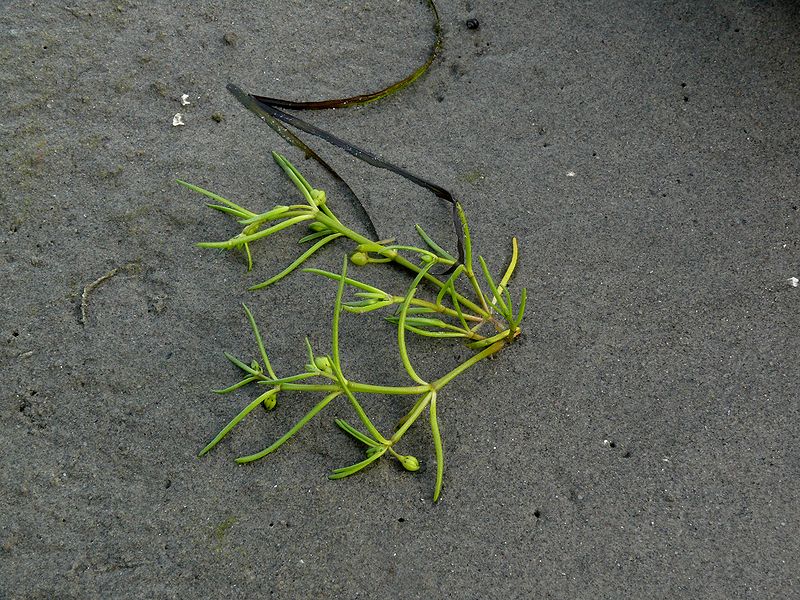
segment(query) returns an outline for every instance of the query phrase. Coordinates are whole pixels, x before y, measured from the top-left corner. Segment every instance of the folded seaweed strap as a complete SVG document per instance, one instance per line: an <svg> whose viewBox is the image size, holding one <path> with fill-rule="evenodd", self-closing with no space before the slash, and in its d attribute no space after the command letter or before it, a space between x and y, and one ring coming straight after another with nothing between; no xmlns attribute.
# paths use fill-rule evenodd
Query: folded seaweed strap
<svg viewBox="0 0 800 600"><path fill-rule="evenodd" d="M257 101L251 95L246 93L234 84L228 84L227 89L249 110L264 121L285 140L294 146L303 151L307 158L312 158L348 190L350 194L356 201L356 206L367 225L370 233L376 240L380 238L375 225L360 199L342 177L322 158L291 131L287 128L266 109L264 104Z"/></svg>
<svg viewBox="0 0 800 600"><path fill-rule="evenodd" d="M428 190L451 205L453 224L457 239L459 263L463 263L465 258L462 228L456 202L451 193L444 188L419 177L404 169L382 159L372 153L357 146L280 109L245 92L233 84L228 84L227 89L247 108L266 121L278 133L288 141L304 150L308 156L312 156L340 181L344 181L334 170L279 122L285 123L302 131L320 138L343 150L355 157L373 166L388 170ZM353 194L356 198L364 215L375 230L374 224L357 196ZM454 270L454 264L447 272ZM298 146L297 142L303 145ZM289 134L291 138L285 136Z"/></svg>
<svg viewBox="0 0 800 600"><path fill-rule="evenodd" d="M254 99L278 108L293 110L316 110L348 107L362 105L384 98L401 90L410 85L426 72L443 48L443 35L439 13L433 0L425 0L433 18L433 25L434 41L429 50L426 61L406 77L380 90L374 92L361 94L345 98L332 99L317 101L295 101L256 95L251 95Z"/></svg>
<svg viewBox="0 0 800 600"><path fill-rule="evenodd" d="M286 141L303 151L308 158L313 158L338 181L343 184L356 201L359 210L376 239L380 237L371 217L358 196L335 170L283 124L287 124L300 130L323 139L371 165L391 171L428 190L451 205L453 223L458 245L459 262L463 263L465 257L463 231L456 203L451 193L442 187L425 180L354 145L293 115L286 113L280 109L301 110L318 110L363 105L386 97L401 90L410 85L426 72L443 47L443 36L440 19L434 0L425 0L433 17L434 42L429 51L426 61L406 77L378 91L343 98L300 102L250 94L246 93L234 84L228 84L227 88L244 106L263 120ZM445 274L455 269L454 264Z"/></svg>

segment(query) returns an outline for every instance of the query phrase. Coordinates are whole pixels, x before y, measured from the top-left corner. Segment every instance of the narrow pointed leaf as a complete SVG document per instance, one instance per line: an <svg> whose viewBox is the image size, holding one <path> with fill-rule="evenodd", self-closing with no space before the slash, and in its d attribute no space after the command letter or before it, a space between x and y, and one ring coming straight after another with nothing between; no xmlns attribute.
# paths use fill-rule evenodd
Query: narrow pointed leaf
<svg viewBox="0 0 800 600"><path fill-rule="evenodd" d="M442 441L436 412L436 394L434 391L430 403L429 415L437 465L436 470L436 480L433 498L434 503L438 501L441 491L443 479L444 462Z"/></svg>
<svg viewBox="0 0 800 600"><path fill-rule="evenodd" d="M255 216L255 213L253 213L219 195L200 187L182 180L178 179L177 183L186 187L191 190L201 194L215 201L225 205L239 212L243 216Z"/></svg>
<svg viewBox="0 0 800 600"><path fill-rule="evenodd" d="M248 463L259 459L275 451L286 442L295 434L328 404L332 400L338 396L342 392L336 391L327 396L313 408L294 426L278 440L267 448L258 453L251 455L237 458L236 462L240 464Z"/></svg>
<svg viewBox="0 0 800 600"><path fill-rule="evenodd" d="M239 210L235 209L225 206L214 204L209 203L205 205L208 207L233 216L239 219L247 217L247 215Z"/></svg>
<svg viewBox="0 0 800 600"><path fill-rule="evenodd" d="M247 270L248 272L252 271L253 264L252 257L249 245L248 243L244 243L244 247L246 255L247 261Z"/></svg>
<svg viewBox="0 0 800 600"><path fill-rule="evenodd" d="M506 288L508 283L516 268L518 260L518 243L516 237L512 237L512 256L508 266L498 286L501 290Z"/></svg>
<svg viewBox="0 0 800 600"><path fill-rule="evenodd" d="M251 374L251 375L260 376L259 371L254 369L248 365L244 363L229 353L224 351L224 355L228 360L241 369Z"/></svg>
<svg viewBox="0 0 800 600"><path fill-rule="evenodd" d="M504 317L508 315L508 309L490 274L489 270L483 257L479 256L478 259L487 282L492 292L494 299L493 305L495 302L499 311Z"/></svg>
<svg viewBox="0 0 800 600"><path fill-rule="evenodd" d="M295 167L284 157L278 153L273 151L272 155L274 159L279 165L285 173L298 189L302 193L309 205L316 206L316 204L311 193L313 189Z"/></svg>
<svg viewBox="0 0 800 600"><path fill-rule="evenodd" d="M297 242L301 244L321 238L325 237L335 232L334 231L326 229L321 231L310 234L302 238Z"/></svg>
<svg viewBox="0 0 800 600"><path fill-rule="evenodd" d="M346 284L368 292L372 292L386 297L391 295L377 288L350 278L344 278ZM302 271L320 275L338 282L342 279L342 275L314 268L306 268Z"/></svg>
<svg viewBox="0 0 800 600"><path fill-rule="evenodd" d="M380 444L352 426L344 419L336 419L335 423L344 431L357 440L370 447L379 447Z"/></svg>
<svg viewBox="0 0 800 600"><path fill-rule="evenodd" d="M406 324L405 329L411 332L424 337L441 338L462 338L469 337L467 334L450 331L433 331L417 328Z"/></svg>
<svg viewBox="0 0 800 600"><path fill-rule="evenodd" d="M309 337L305 337L305 343L307 351L308 361L309 359L309 365L314 366L315 364L315 358L311 344L308 338Z"/></svg>
<svg viewBox="0 0 800 600"><path fill-rule="evenodd" d="M384 448L383 451L379 450L364 460L360 462L350 466L336 469L329 475L329 479L340 479L351 475L363 469L383 455L386 451Z"/></svg>
<svg viewBox="0 0 800 600"><path fill-rule="evenodd" d="M343 304L343 309L348 312L354 314L362 314L373 311L381 309L395 303L392 301L379 301L363 306L355 306L347 304Z"/></svg>
<svg viewBox="0 0 800 600"><path fill-rule="evenodd" d="M225 389L213 390L214 393L221 394L226 394L236 390L256 380L258 378L251 376Z"/></svg>
<svg viewBox="0 0 800 600"><path fill-rule="evenodd" d="M280 280L295 270L313 255L318 250L332 241L342 236L340 233L334 233L319 241L308 249L285 269L264 282L250 287L249 290L254 291L264 288Z"/></svg>
<svg viewBox="0 0 800 600"><path fill-rule="evenodd" d="M225 437L230 431L234 427L257 406L262 403L268 398L278 393L278 388L274 388L261 395L253 401L223 428L211 442L200 452L198 456L202 456L212 449L215 445Z"/></svg>
<svg viewBox="0 0 800 600"><path fill-rule="evenodd" d="M283 218L284 215L292 209L289 206L279 205L267 212L239 220L239 223L243 225L253 225Z"/></svg>
<svg viewBox="0 0 800 600"><path fill-rule="evenodd" d="M526 306L527 296L527 291L525 287L521 291L519 312L513 324L516 328L519 326L523 318Z"/></svg>
<svg viewBox="0 0 800 600"><path fill-rule="evenodd" d="M313 218L312 214L302 214L282 221L270 227L248 235L238 235L226 241L220 242L202 242L195 244L199 247L206 248L212 248L231 249L257 240L268 236L299 223Z"/></svg>
<svg viewBox="0 0 800 600"><path fill-rule="evenodd" d="M424 230L418 223L415 226L417 232L423 240L434 253L441 257L453 261L457 261L454 257L435 242Z"/></svg>
<svg viewBox="0 0 800 600"><path fill-rule="evenodd" d="M260 333L252 313L248 307L243 303L242 305L246 313L250 325L255 337L260 354L266 369L272 379L278 379L273 369L267 355L261 334Z"/></svg>

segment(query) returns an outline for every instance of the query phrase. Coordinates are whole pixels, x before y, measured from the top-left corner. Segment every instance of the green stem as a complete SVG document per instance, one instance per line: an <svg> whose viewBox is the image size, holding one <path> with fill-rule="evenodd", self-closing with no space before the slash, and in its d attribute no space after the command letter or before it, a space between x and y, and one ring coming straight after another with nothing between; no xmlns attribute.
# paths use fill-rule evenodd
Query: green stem
<svg viewBox="0 0 800 600"><path fill-rule="evenodd" d="M314 218L319 222L323 224L330 229L340 233L359 244L366 244L375 245L378 243L361 235L323 214L317 213ZM392 256L392 251L381 247L381 249L375 248L374 252L388 257L398 264L418 274L424 269L409 261L399 254ZM488 308L485 309L460 294L456 293L460 303L482 317L486 320L492 320L493 318ZM427 272L424 276L425 279L440 289L445 285L441 280Z"/></svg>
<svg viewBox="0 0 800 600"><path fill-rule="evenodd" d="M456 208L461 221L464 235L464 240L465 260L464 262L466 275L472 286L480 302L482 307L486 314L491 313L474 272L472 256L471 238L468 225L465 214L461 205L457 203Z"/></svg>
<svg viewBox="0 0 800 600"><path fill-rule="evenodd" d="M502 340L497 342L469 359L442 377L431 383L428 392L434 392L440 390L448 383L460 374L474 365L478 362L498 352L507 344L506 340ZM428 393L417 401L409 413L401 419L401 426L391 439L392 443L396 443L421 414L432 399L431 393Z"/></svg>
<svg viewBox="0 0 800 600"><path fill-rule="evenodd" d="M412 298L411 305L429 308L434 311L455 318L459 318L459 312L444 306L440 304L436 304L432 302L416 298ZM468 314L463 316L466 320L476 322L484 322L484 319L475 315ZM395 303L400 303L405 299L402 297L396 296L392 298Z"/></svg>
<svg viewBox="0 0 800 600"><path fill-rule="evenodd" d="M425 394L432 389L440 390L457 376L478 362L498 352L508 343L506 338L496 342L470 358L445 375L428 385L404 386L392 386L376 385L351 381L346 382L347 387L354 393L360 393L394 395L410 395ZM340 385L328 384L281 383L281 389L285 390L315 392L332 392L341 389Z"/></svg>
<svg viewBox="0 0 800 600"><path fill-rule="evenodd" d="M226 241L220 242L201 242L196 245L199 247L229 249L263 238L301 222L308 220L313 219L314 215L310 213L305 214L288 219L268 228L249 235L237 236Z"/></svg>
<svg viewBox="0 0 800 600"><path fill-rule="evenodd" d="M495 343L469 359L442 377L431 383L431 388L435 390L440 390L448 383L460 374L481 360L499 352L507 343L505 339Z"/></svg>
<svg viewBox="0 0 800 600"><path fill-rule="evenodd" d="M423 393L431 389L427 386L386 386L358 383L349 381L347 384L351 391L355 393L385 394L388 395L413 395ZM288 383L280 385L284 390L320 392L330 392L340 389L339 385L331 384L307 384Z"/></svg>
<svg viewBox="0 0 800 600"><path fill-rule="evenodd" d="M347 396L357 414L364 425L375 440L384 445L389 445L389 441L376 429L357 400L340 370L337 364L333 365L335 375L339 381L340 388Z"/></svg>
<svg viewBox="0 0 800 600"><path fill-rule="evenodd" d="M408 414L404 417L403 417L401 426L392 436L390 441L394 444L400 440L405 433L425 409L429 403L433 392L430 391L420 398Z"/></svg>
<svg viewBox="0 0 800 600"><path fill-rule="evenodd" d="M414 296L417 286L422 278L431 267L433 263L430 263L419 273L412 283L404 301L401 307L398 325L398 345L403 364L409 376L415 381L421 385L427 385L427 382L422 379L415 371L408 356L405 341L405 323L410 303Z"/></svg>

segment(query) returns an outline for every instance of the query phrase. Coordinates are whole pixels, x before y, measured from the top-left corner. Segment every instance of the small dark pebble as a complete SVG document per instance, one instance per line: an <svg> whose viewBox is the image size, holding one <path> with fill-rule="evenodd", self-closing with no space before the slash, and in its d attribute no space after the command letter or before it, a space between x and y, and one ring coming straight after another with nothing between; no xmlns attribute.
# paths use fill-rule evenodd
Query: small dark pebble
<svg viewBox="0 0 800 600"><path fill-rule="evenodd" d="M466 21L466 27L471 30L475 30L479 29L480 25L479 21L477 19L471 18Z"/></svg>

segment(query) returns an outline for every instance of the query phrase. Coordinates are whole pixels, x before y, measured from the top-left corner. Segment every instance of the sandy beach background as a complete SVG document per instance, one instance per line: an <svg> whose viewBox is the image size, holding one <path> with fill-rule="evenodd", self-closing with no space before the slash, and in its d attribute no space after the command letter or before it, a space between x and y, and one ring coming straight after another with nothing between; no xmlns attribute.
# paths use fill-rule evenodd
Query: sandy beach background
<svg viewBox="0 0 800 600"><path fill-rule="evenodd" d="M335 285L300 272L257 294L245 290L289 264L298 251L295 232L254 247L254 273L234 254L195 248L196 241L228 239L238 227L173 180L183 178L258 210L297 197L269 155L276 149L295 161L355 228L364 227L343 189L238 104L225 88L230 81L251 92L299 100L324 99L380 89L421 64L432 41L431 16L422 1L74 2L5 1L0 9L0 161L0 453L0 598L739 598L789 598L798 586L798 456L800 333L800 180L800 11L796 2L483 1L439 0L445 47L429 71L410 88L371 106L306 114L309 120L450 189L467 210L477 249L496 273L505 267L515 235L522 254L511 292L530 291L521 341L453 382L438 402L447 465L441 502L432 504L433 447L422 423L409 437L407 448L429 464L424 472L410 475L388 460L343 481L327 481L329 470L359 460L359 449L336 429L332 418L351 414L344 402L331 407L274 456L244 467L232 460L272 443L317 400L288 393L274 412L256 411L207 456L195 455L253 396L253 389L218 397L210 391L236 382L238 374L221 352L252 358L256 350L240 304L253 308L276 368L289 373L304 363L304 336L326 352ZM364 199L382 235L410 244L418 221L453 249L447 209L429 194L386 172L367 167L322 142L309 140ZM343 317L343 359L354 379L405 384L391 327L375 315ZM414 341L415 362L428 377L469 356L458 344ZM375 398L368 408L387 428L403 411L396 398ZM342 242L312 259L315 266L335 269L350 246ZM409 280L400 272L375 275L401 291Z"/></svg>

